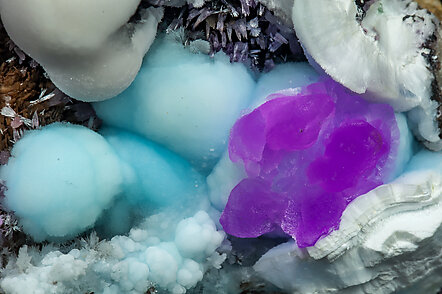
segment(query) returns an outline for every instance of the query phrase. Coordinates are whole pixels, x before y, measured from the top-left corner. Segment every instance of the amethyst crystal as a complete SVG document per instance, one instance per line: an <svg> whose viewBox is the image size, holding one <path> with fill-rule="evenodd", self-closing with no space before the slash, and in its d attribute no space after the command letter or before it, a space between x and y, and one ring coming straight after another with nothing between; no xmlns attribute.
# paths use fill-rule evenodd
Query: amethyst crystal
<svg viewBox="0 0 442 294"><path fill-rule="evenodd" d="M229 146L229 153L232 161L244 163L248 177L242 181L232 190L227 204L220 221L226 232L237 237L256 237L280 228L295 239L300 247L313 246L319 238L338 228L341 215L348 204L357 197L364 194L388 180L392 173L399 142L399 132L393 109L387 104L372 104L353 94L330 79L305 87L298 95L275 94L270 96L268 101L250 113L239 119L232 129Z"/></svg>

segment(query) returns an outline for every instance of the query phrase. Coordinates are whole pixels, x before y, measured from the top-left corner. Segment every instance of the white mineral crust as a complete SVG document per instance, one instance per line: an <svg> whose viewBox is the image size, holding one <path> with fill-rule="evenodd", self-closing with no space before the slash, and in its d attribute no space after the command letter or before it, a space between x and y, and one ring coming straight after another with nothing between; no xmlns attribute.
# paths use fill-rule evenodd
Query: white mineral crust
<svg viewBox="0 0 442 294"><path fill-rule="evenodd" d="M128 87L137 74L144 56L155 38L158 23L162 17L163 10L159 8L148 8L141 13L141 20L134 23L127 23L136 11L141 0L77 0L73 1L69 0L48 1L44 0L0 0L0 11L1 19L11 39L25 52L42 65L55 85L64 92L74 98L85 101L94 101L103 100L115 96Z"/></svg>
<svg viewBox="0 0 442 294"><path fill-rule="evenodd" d="M299 249L293 241L277 246L265 254L254 266L255 270L265 279L279 287L292 293L316 293L365 294L369 293L386 294L413 285L406 293L436 293L442 281L442 176L440 170L429 170L411 171L389 184L383 185L356 199L344 211L339 229L319 241L311 248ZM412 292L412 289L421 289L416 292ZM419 292L424 288L426 292Z"/></svg>
<svg viewBox="0 0 442 294"><path fill-rule="evenodd" d="M411 0L389 0L367 1L364 14L356 5L354 0L293 0L294 4L292 18L295 30L303 47L325 73L351 90L371 100L388 103L400 112L408 111L410 125L419 139L429 142L428 146L435 150L442 149L439 129L436 121L438 104L435 100L430 100L433 94L432 83L434 79L429 59L438 57L427 47L433 39L439 37L439 22L436 17L425 10L418 9L417 3Z"/></svg>

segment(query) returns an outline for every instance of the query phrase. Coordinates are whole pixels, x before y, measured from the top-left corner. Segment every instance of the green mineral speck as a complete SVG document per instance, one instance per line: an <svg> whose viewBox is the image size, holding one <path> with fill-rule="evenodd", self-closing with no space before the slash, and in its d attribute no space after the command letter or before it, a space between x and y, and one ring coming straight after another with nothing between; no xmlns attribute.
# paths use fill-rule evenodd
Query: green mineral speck
<svg viewBox="0 0 442 294"><path fill-rule="evenodd" d="M384 12L383 8L382 3L380 3L378 9L378 13L382 14Z"/></svg>

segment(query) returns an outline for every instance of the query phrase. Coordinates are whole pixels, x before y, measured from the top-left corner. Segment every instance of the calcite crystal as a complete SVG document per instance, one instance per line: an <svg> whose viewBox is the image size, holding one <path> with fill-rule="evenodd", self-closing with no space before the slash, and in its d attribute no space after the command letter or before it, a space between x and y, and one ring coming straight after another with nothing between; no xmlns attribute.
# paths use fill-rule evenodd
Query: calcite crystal
<svg viewBox="0 0 442 294"><path fill-rule="evenodd" d="M340 217L346 206L357 197L388 181L393 175L399 142L399 131L392 108L385 104L372 104L352 94L331 80L325 80L307 87L300 92L290 95L286 93L271 95L268 101L249 114L242 117L232 128L229 146L230 157L234 162L243 161L248 176L233 189L220 221L227 233L240 237L256 237L273 231L279 227L294 238L301 247L314 245L317 240L339 226Z"/></svg>

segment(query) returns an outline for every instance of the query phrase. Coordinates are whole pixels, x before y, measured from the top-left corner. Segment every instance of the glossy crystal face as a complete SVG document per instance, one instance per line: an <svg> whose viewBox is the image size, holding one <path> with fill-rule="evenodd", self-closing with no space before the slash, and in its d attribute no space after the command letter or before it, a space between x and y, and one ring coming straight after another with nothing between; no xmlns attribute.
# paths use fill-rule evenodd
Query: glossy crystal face
<svg viewBox="0 0 442 294"><path fill-rule="evenodd" d="M310 85L295 95L275 94L270 96L268 101L238 120L230 133L229 154L232 161L243 163L248 177L240 182L232 191L220 221L227 233L240 237L256 237L273 231L279 227L287 234L295 239L300 247L312 246L321 237L338 228L341 215L348 204L357 197L388 181L392 175L399 143L399 131L393 109L387 104L372 104L351 93L331 80L326 79L318 83Z"/></svg>

